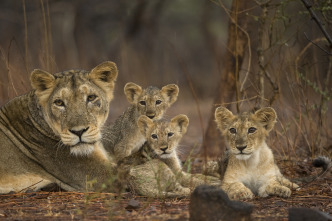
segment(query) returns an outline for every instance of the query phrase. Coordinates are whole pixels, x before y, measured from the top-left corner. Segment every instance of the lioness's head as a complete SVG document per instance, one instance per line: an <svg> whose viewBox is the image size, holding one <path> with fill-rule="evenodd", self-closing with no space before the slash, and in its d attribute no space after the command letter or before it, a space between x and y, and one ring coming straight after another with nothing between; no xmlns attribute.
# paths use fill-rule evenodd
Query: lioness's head
<svg viewBox="0 0 332 221"><path fill-rule="evenodd" d="M158 156L162 158L168 158L175 154L176 154L176 149L179 142L184 134L186 133L189 122L188 116L184 115L178 115L171 119L171 121L160 120L158 121L154 121L143 114L138 120L138 126L141 132L146 138L149 145L154 153Z"/></svg>
<svg viewBox="0 0 332 221"><path fill-rule="evenodd" d="M98 142L101 138L100 130L108 115L109 109L109 103L113 98L114 84L118 74L117 66L112 62L105 62L93 68L91 71L77 70L73 70L52 74L37 69L32 72L30 79L39 103L42 108L43 115L46 121L55 134L61 138L62 143L70 148L71 153L78 155L87 155L92 152L94 148L94 144Z"/></svg>
<svg viewBox="0 0 332 221"><path fill-rule="evenodd" d="M138 110L141 115L145 115L150 118L156 120L160 119L163 115L167 108L174 103L177 99L178 94L179 90L178 86L174 84L170 84L163 87L161 89L151 86L143 90L139 85L130 82L126 84L124 88L124 92L126 96L128 101L132 104L136 105Z"/></svg>
<svg viewBox="0 0 332 221"><path fill-rule="evenodd" d="M255 149L259 148L264 141L269 132L271 131L276 121L277 116L275 110L268 107L260 109L253 113L244 113L240 115L233 115L233 113L226 108L222 107L218 107L215 112L215 119L218 127L225 138L229 148L230 154L235 155L237 159L241 160L245 160L250 158L250 156L254 153Z"/></svg>

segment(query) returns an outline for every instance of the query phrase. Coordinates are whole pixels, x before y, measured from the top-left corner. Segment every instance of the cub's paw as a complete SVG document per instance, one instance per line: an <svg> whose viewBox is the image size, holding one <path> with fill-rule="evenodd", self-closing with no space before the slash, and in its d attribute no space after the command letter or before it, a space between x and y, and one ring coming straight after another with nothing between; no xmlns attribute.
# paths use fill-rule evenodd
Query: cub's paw
<svg viewBox="0 0 332 221"><path fill-rule="evenodd" d="M220 177L219 170L219 165L217 161L208 161L204 164L203 165L203 174L206 175L217 177L219 178Z"/></svg>
<svg viewBox="0 0 332 221"><path fill-rule="evenodd" d="M290 188L294 190L299 190L300 189L299 185L295 184L296 183L291 183L291 184Z"/></svg>
<svg viewBox="0 0 332 221"><path fill-rule="evenodd" d="M279 185L269 185L271 186L267 186L264 192L260 192L259 190L259 196L264 197L268 196L269 195L273 195L282 197L286 198L290 196L291 194L291 190L287 187Z"/></svg>
<svg viewBox="0 0 332 221"><path fill-rule="evenodd" d="M178 187L172 190L167 192L163 192L163 195L166 197L173 198L186 197L190 195L191 191L189 188L183 187Z"/></svg>
<svg viewBox="0 0 332 221"><path fill-rule="evenodd" d="M190 188L184 187L183 188L182 187L180 191L179 191L181 195L186 196L190 195L191 191Z"/></svg>
<svg viewBox="0 0 332 221"><path fill-rule="evenodd" d="M231 190L228 192L227 193L229 198L233 200L237 200L252 199L254 198L254 194L247 188L246 189L242 188L244 189L235 189Z"/></svg>
<svg viewBox="0 0 332 221"><path fill-rule="evenodd" d="M203 185L204 184L204 180L194 177L191 177L191 179L189 185L185 187L193 188L193 189L200 185Z"/></svg>

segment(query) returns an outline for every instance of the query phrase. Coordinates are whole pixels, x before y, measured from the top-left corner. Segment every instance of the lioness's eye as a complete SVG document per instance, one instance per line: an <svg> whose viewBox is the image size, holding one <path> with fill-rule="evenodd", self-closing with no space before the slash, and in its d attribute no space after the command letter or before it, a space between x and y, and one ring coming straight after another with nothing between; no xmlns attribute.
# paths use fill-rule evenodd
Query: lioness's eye
<svg viewBox="0 0 332 221"><path fill-rule="evenodd" d="M174 133L170 132L168 133L168 137L170 137L174 135Z"/></svg>
<svg viewBox="0 0 332 221"><path fill-rule="evenodd" d="M162 101L161 100L157 100L156 103L158 105L162 103Z"/></svg>
<svg viewBox="0 0 332 221"><path fill-rule="evenodd" d="M254 133L257 129L253 127L251 127L248 129L248 133Z"/></svg>
<svg viewBox="0 0 332 221"><path fill-rule="evenodd" d="M58 106L65 106L64 102L62 100L58 99L57 98L54 102L55 105Z"/></svg>
<svg viewBox="0 0 332 221"><path fill-rule="evenodd" d="M90 102L94 101L97 97L96 95L90 95L87 97L87 101Z"/></svg>
<svg viewBox="0 0 332 221"><path fill-rule="evenodd" d="M237 132L235 128L230 128L229 132L230 130L230 133L235 134L237 133L235 132Z"/></svg>
<svg viewBox="0 0 332 221"><path fill-rule="evenodd" d="M146 104L146 102L145 101L141 101L139 102L140 104L145 106Z"/></svg>
<svg viewBox="0 0 332 221"><path fill-rule="evenodd" d="M155 134L153 134L150 136L154 139L157 139L159 137Z"/></svg>

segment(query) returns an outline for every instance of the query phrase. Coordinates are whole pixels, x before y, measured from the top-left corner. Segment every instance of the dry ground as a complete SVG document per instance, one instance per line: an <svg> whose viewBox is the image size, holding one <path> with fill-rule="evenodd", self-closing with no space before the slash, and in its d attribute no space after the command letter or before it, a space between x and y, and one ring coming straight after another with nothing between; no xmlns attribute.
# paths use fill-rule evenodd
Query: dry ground
<svg viewBox="0 0 332 221"><path fill-rule="evenodd" d="M52 192L42 192L21 193L0 195L0 220L189 220L189 214L188 209L190 198L178 199L151 199L143 197L134 196L129 193L125 193L120 196L108 193L85 193L63 192L58 191ZM286 199L277 197L257 198L247 201L255 206L252 216L254 220L287 220L288 212L288 208L293 207L304 207L317 209L327 213L332 214L332 176L331 173L327 176L319 179L305 186L299 191L294 192L290 198ZM284 173L289 177L294 177L305 176L318 173L319 169L313 169L310 165L311 161L297 161L296 163L288 161L279 161L278 163ZM134 204L139 203L139 206Z"/></svg>

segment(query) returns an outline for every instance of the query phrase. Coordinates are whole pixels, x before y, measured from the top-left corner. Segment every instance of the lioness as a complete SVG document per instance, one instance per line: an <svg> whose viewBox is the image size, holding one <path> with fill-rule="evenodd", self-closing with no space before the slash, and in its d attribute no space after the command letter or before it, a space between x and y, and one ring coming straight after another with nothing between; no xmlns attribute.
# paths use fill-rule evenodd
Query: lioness
<svg viewBox="0 0 332 221"><path fill-rule="evenodd" d="M234 115L231 111L223 107L218 107L215 112L215 119L218 127L225 138L228 146L227 164L221 186L231 199L240 199L253 198L255 193L261 197L266 197L270 195L275 195L283 197L289 197L291 193L290 188L297 188L298 186L287 179L282 175L274 161L273 153L266 143L265 139L274 126L277 116L275 110L268 107L257 110L255 113L244 113L238 116Z"/></svg>
<svg viewBox="0 0 332 221"><path fill-rule="evenodd" d="M11 191L21 191L27 188L37 190L49 183L54 182L58 184L63 188L70 191L80 191L85 190L89 180L97 179L99 183L106 181L113 173L111 160L101 144L101 129L108 115L110 102L113 98L114 83L118 74L117 66L112 62L104 62L90 71L74 70L53 74L37 69L32 72L30 79L33 90L24 95L14 98L0 109L0 146L1 150L0 161L0 193L7 193Z"/></svg>

